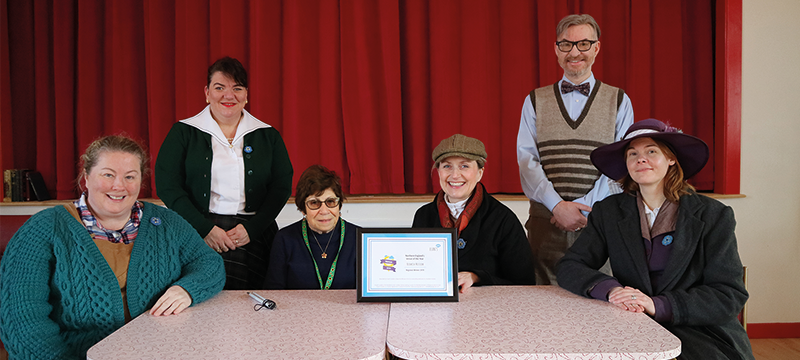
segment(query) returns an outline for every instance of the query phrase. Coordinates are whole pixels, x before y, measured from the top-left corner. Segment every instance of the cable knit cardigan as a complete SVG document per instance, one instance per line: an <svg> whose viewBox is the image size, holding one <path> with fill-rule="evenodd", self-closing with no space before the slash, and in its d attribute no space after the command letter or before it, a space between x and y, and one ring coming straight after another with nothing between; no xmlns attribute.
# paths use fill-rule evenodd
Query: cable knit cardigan
<svg viewBox="0 0 800 360"><path fill-rule="evenodd" d="M122 296L117 279L87 231L62 205L38 213L28 220L11 239L0 264L0 336L12 359L84 359L89 348L125 324ZM170 286L177 285L185 289L193 299L192 305L205 301L220 291L226 281L222 258L207 246L192 227L174 211L145 202L138 235L134 243L128 269L127 297L130 314L135 317L149 310Z"/></svg>

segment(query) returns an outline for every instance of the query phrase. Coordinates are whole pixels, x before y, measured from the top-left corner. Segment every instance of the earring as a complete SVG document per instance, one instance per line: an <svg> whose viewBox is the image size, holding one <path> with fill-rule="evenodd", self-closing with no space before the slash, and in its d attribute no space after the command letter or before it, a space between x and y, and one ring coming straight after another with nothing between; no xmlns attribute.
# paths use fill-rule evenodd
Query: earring
<svg viewBox="0 0 800 360"><path fill-rule="evenodd" d="M207 98L206 101L208 105L210 102Z"/></svg>
<svg viewBox="0 0 800 360"><path fill-rule="evenodd" d="M246 100L245 103L246 104L250 101Z"/></svg>

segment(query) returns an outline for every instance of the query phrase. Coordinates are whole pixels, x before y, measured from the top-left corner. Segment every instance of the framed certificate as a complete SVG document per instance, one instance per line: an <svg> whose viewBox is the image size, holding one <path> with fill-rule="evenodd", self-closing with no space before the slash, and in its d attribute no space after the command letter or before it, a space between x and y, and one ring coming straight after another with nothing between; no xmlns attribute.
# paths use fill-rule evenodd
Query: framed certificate
<svg viewBox="0 0 800 360"><path fill-rule="evenodd" d="M357 230L357 302L437 302L441 301L458 302L457 262L455 238L456 234L455 229L437 228L362 228Z"/></svg>

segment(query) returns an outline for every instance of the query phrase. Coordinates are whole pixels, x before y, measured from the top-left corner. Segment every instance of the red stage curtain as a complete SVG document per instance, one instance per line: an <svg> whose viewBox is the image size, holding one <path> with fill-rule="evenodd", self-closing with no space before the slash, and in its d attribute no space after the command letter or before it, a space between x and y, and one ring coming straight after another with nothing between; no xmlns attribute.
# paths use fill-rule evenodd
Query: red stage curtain
<svg viewBox="0 0 800 360"><path fill-rule="evenodd" d="M655 116L713 144L714 90L713 25L714 1L609 0L605 1L453 0L303 0L281 1L241 0L152 0L136 1L66 0L52 1L0 0L0 164L2 168L33 168L42 172L49 190L60 200L76 197L77 159L90 141L104 134L125 133L146 143L154 160L166 134L175 121L195 115L205 106L203 93L208 65L225 54L240 59L250 72L249 112L281 131L295 169L295 182L305 168L318 162L341 173L346 191L355 194L398 193L430 193L439 189L431 170L431 150L442 139L458 132L482 139L489 154L484 182L490 192L521 193L515 147L522 101L531 89L554 83L563 75L553 50L557 20L570 13L590 13L602 27L602 49L593 70L598 79L626 90L633 102L636 120ZM714 167L712 162L694 180L700 189L713 189ZM152 177L140 196L154 196Z"/></svg>

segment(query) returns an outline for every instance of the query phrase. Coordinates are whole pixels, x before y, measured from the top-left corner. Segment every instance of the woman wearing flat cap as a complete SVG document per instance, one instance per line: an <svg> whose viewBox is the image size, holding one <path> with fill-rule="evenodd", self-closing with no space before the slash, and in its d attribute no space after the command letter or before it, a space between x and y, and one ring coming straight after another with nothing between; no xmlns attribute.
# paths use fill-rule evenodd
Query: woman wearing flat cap
<svg viewBox="0 0 800 360"><path fill-rule="evenodd" d="M596 204L581 235L558 264L557 271L560 286L576 294L610 302L626 311L647 313L682 341L682 352L678 359L754 359L746 332L736 318L748 298L743 282L743 272L734 232L735 221L732 209L716 200L697 194L687 180L702 169L709 156L708 146L702 141L654 119L647 119L632 125L622 140L596 149L591 154L591 160L600 171L621 184L624 192L607 198ZM614 278L597 271L609 258Z"/></svg>
<svg viewBox="0 0 800 360"><path fill-rule="evenodd" d="M462 293L472 286L489 285L535 285L533 258L522 226L518 218L510 209L488 194L481 182L487 155L484 145L480 140L459 134L455 135L441 141L433 151L432 156L442 189L433 201L418 209L414 217L413 228L456 228L458 236L457 244L458 252L458 284Z"/></svg>

